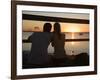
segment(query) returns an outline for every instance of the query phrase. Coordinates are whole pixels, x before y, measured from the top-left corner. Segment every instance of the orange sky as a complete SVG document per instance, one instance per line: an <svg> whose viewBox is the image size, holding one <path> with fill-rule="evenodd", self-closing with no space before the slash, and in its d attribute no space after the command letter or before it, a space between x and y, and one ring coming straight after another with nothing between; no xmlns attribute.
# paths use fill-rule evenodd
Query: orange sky
<svg viewBox="0 0 100 80"><path fill-rule="evenodd" d="M89 32L89 24L84 24L70 23L60 23L61 27L61 31L64 32ZM42 31L43 29L44 22L45 23L47 22L42 21L37 21L27 20L23 20L23 31ZM52 25L53 27L54 22L50 22ZM52 30L53 32L53 29Z"/></svg>

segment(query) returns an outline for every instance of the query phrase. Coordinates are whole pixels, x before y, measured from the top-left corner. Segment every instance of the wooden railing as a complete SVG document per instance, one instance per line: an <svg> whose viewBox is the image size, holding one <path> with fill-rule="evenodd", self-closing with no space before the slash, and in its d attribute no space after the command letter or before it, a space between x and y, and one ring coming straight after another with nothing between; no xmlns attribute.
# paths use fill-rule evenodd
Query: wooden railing
<svg viewBox="0 0 100 80"><path fill-rule="evenodd" d="M89 24L89 20L79 19L72 18L68 18L56 17L47 16L37 15L23 14L22 16L23 20L32 20L45 21L49 21L58 22L56 21L61 22L74 23L87 24Z"/></svg>

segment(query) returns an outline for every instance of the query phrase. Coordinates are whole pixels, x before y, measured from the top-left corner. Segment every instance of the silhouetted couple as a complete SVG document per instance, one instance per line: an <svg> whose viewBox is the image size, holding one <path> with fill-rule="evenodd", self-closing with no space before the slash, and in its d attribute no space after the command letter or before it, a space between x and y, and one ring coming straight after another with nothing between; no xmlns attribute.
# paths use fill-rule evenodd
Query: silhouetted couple
<svg viewBox="0 0 100 80"><path fill-rule="evenodd" d="M43 32L36 32L32 34L29 38L29 39L32 43L31 52L30 50L29 58L29 62L30 64L39 65L47 64L50 60L50 57L48 55L48 47L50 43L51 43L54 48L54 57L57 58L62 58L66 56L64 48L65 42L65 35L63 34L61 34L61 30L60 25L59 23L55 23L54 26L54 32L52 33L50 32L52 27L53 26L49 23L45 23L43 27Z"/></svg>

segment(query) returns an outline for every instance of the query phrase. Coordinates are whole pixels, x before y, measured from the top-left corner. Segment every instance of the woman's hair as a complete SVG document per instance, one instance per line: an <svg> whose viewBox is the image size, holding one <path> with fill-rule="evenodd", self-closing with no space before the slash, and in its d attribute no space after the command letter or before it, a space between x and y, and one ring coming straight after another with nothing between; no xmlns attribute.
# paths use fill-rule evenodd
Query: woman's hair
<svg viewBox="0 0 100 80"><path fill-rule="evenodd" d="M60 25L57 21L54 25L54 33L57 34L60 39L61 37L61 30Z"/></svg>
<svg viewBox="0 0 100 80"><path fill-rule="evenodd" d="M43 27L43 32L50 32L51 30L52 25L49 23L45 23Z"/></svg>

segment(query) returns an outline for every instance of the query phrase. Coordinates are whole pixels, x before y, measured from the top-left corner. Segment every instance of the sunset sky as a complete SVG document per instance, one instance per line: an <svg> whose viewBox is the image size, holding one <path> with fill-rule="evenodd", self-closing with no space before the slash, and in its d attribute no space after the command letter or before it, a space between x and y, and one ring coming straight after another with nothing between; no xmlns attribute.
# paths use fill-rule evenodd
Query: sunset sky
<svg viewBox="0 0 100 80"><path fill-rule="evenodd" d="M89 24L85 24L71 23L60 23L61 27L61 31L64 32L89 32ZM23 20L23 31L43 31L43 25L47 22L43 21L39 21L27 20ZM50 22L52 25L53 27L54 22ZM52 30L53 32L53 28L52 26Z"/></svg>
<svg viewBox="0 0 100 80"><path fill-rule="evenodd" d="M29 11L24 11L21 13L31 15L40 15L45 16L56 17L67 18L80 19L89 20L89 14L79 13L69 13L65 12L67 13L62 12L64 13L58 12L43 12ZM61 31L64 32L89 32L89 24L85 24L73 23L60 23L61 27ZM23 26L22 29L23 27L23 31L43 31L43 25L47 22L49 21L43 21L29 20L23 20L23 24L22 22ZM50 22L52 25L53 27L54 22ZM53 32L53 28L52 26L52 30Z"/></svg>

